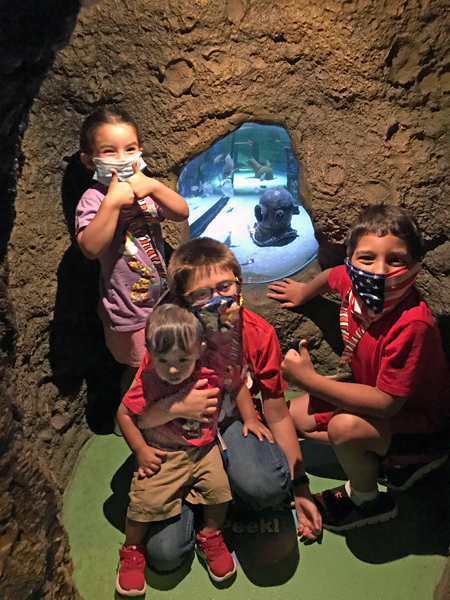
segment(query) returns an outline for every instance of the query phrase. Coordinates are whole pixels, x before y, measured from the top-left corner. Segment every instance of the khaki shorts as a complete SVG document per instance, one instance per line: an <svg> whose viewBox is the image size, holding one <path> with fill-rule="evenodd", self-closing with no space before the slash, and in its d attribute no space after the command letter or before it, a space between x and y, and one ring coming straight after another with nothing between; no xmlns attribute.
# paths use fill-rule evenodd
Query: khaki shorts
<svg viewBox="0 0 450 600"><path fill-rule="evenodd" d="M230 501L232 497L227 476L224 469L221 454L216 444L204 457L197 461L193 460L186 451L168 451L166 460L161 466L160 471L151 477L140 479L136 471L131 484L130 495L130 503L127 514L127 518L140 522L161 521L180 514L183 500L196 504L211 505L223 503Z"/></svg>

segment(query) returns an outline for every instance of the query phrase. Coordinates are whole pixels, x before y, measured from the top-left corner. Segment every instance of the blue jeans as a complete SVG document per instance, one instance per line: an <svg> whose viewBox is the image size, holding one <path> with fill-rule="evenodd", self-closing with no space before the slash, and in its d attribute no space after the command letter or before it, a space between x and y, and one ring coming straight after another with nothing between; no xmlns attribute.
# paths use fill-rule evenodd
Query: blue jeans
<svg viewBox="0 0 450 600"><path fill-rule="evenodd" d="M291 480L289 464L284 452L277 443L271 444L264 437L262 443L251 432L246 439L243 435L241 422L237 421L230 425L223 435L228 451L228 475L232 491L257 510L278 504L288 495ZM150 523L148 531L149 537L147 544L147 560L150 567L158 571L169 571L179 568L194 550L195 543L194 511L191 505L185 503L179 516L163 521Z"/></svg>

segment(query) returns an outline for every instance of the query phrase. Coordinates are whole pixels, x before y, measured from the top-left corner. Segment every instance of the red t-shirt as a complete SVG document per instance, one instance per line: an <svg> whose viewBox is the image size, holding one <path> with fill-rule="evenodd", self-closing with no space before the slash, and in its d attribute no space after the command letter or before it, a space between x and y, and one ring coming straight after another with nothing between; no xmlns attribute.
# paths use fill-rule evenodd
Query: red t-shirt
<svg viewBox="0 0 450 600"><path fill-rule="evenodd" d="M288 386L281 376L281 365L283 357L275 330L267 321L258 315L242 307L242 338L243 360L243 375L247 386L250 390L252 397L261 392L262 400L273 398L280 398Z"/></svg>
<svg viewBox="0 0 450 600"><path fill-rule="evenodd" d="M394 421L398 421L397 433L400 419L407 430L407 413L421 413L437 426L443 417L450 414L450 379L449 368L443 350L439 331L435 321L417 289L413 287L411 291L399 305L376 322L372 323L359 342L352 355L351 366L356 382L378 388L389 394L408 398L404 406L394 417ZM329 276L329 286L344 297L352 286L344 265L333 268ZM348 308L349 334L351 338L357 327L357 323Z"/></svg>
<svg viewBox="0 0 450 600"><path fill-rule="evenodd" d="M180 392L186 395L198 379L208 379L207 383L203 389L210 389L216 387L222 388L222 380L210 369L200 365L189 378L176 386L161 379L151 365L151 359L147 350L133 384L125 395L122 401L127 408L138 416L148 407L163 399ZM190 419L177 418L165 424L155 428L144 430L144 437L149 444L156 445L163 449L176 449L180 443L184 446L188 445L199 446L211 443L215 440L217 429L217 410L211 417L207 423L203 423Z"/></svg>

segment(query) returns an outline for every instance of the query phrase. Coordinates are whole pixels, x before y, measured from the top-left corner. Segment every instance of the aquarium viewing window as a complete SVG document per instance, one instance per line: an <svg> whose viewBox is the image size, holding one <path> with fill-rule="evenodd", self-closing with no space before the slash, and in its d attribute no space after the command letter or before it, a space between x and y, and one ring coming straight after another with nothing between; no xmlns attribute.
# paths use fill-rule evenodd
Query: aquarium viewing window
<svg viewBox="0 0 450 600"><path fill-rule="evenodd" d="M299 164L290 150L290 139L283 127L250 123L246 123L237 130L216 142L213 146L187 164L181 173L178 182L178 191L186 199L190 210L189 225L191 238L203 236L216 239L226 244L233 252L241 265L244 283L264 283L292 275L300 271L316 256L318 247L309 215L303 207L298 191Z"/></svg>

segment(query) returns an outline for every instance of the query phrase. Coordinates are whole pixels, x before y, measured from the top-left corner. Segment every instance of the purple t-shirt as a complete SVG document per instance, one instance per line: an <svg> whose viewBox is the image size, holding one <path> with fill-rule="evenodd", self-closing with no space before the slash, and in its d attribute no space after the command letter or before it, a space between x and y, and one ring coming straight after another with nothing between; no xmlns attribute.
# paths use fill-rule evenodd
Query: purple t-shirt
<svg viewBox="0 0 450 600"><path fill-rule="evenodd" d="M161 284L159 273L142 245L130 229L129 218L142 212L137 203L132 206L124 208L120 211L117 227L110 245L99 257L101 267L100 280L100 299L98 313L104 324L114 330L123 332L139 330L145 327L146 320L160 296ZM91 222L108 190L106 186L99 184L86 190L78 204L76 211L76 236ZM164 217L161 209L150 197L146 197L145 201L149 210L157 217L150 223L146 223L154 248L157 252L162 263L164 264L164 247L160 224Z"/></svg>

